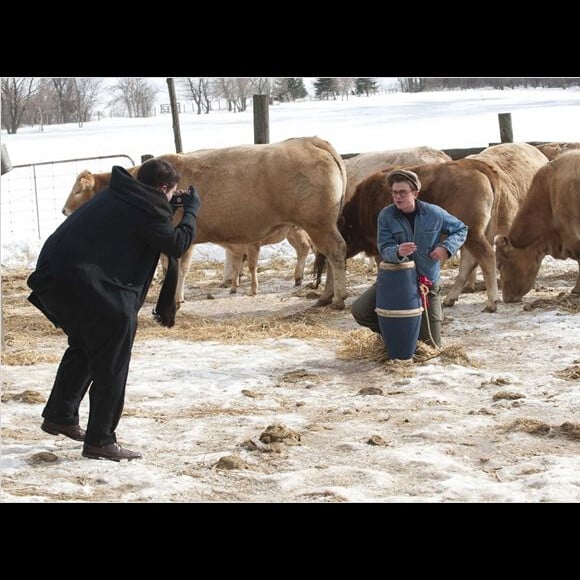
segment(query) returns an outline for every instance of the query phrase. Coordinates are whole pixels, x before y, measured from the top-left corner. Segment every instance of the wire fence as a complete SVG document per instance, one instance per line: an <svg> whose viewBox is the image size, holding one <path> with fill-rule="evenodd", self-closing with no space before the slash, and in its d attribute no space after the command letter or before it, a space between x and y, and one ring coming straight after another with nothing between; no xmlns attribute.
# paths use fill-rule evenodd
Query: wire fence
<svg viewBox="0 0 580 580"><path fill-rule="evenodd" d="M43 239L55 230L65 218L62 209L79 173L85 169L98 173L111 171L112 165L120 165L127 168L135 165L133 159L125 153L107 156L72 159L25 165L13 166L11 171L1 176L0 185L1 217L1 232L2 244L23 240Z"/></svg>

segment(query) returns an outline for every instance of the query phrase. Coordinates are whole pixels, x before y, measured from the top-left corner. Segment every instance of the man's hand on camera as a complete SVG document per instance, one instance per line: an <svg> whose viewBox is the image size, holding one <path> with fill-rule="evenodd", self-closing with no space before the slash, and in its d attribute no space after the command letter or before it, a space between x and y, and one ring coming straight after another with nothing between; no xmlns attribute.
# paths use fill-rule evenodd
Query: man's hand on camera
<svg viewBox="0 0 580 580"><path fill-rule="evenodd" d="M189 187L187 194L183 198L183 202L184 212L192 213L193 215L197 217L201 203L200 197L195 187L193 185Z"/></svg>
<svg viewBox="0 0 580 580"><path fill-rule="evenodd" d="M175 208L184 206L183 205L185 196L189 193L185 190L181 189L175 191L171 199L170 200L169 204Z"/></svg>

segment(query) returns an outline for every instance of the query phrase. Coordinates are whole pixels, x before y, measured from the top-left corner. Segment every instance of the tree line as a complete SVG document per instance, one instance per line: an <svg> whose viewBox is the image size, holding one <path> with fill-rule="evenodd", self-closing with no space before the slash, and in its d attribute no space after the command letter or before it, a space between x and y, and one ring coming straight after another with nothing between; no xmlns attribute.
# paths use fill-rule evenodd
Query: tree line
<svg viewBox="0 0 580 580"><path fill-rule="evenodd" d="M568 88L574 86L580 86L580 78L571 78L555 77L551 78L529 77L517 77L480 78L462 77L448 78L442 77L438 78L420 77L398 77L397 82L402 92L415 92L445 90L462 90L484 88L489 88L502 90L506 89L525 88Z"/></svg>
<svg viewBox="0 0 580 580"><path fill-rule="evenodd" d="M27 125L39 126L41 131L45 125L77 122L81 128L85 122L101 117L103 106L113 116L146 117L155 115L155 102L160 91L159 87L149 80L137 77L122 77L107 85L104 78L84 77L63 78L1 77L1 128L14 135L20 127ZM225 78L195 77L181 77L175 79L179 98L191 103L192 110L198 114L208 114L225 103L226 110L233 112L245 111L253 94L267 94L272 102L292 102L309 96L302 77L285 78L267 77ZM449 78L401 77L391 80L391 89L406 92L467 89L490 87L495 89L579 86L580 78ZM341 98L346 100L352 95L373 95L385 86L376 78L331 78L321 77L314 80L314 98L324 100Z"/></svg>

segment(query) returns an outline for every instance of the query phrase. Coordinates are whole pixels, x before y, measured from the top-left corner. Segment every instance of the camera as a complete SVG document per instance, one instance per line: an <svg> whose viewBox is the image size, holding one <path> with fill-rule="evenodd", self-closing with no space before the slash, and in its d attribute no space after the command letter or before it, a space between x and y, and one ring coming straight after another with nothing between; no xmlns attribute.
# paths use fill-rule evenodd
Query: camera
<svg viewBox="0 0 580 580"><path fill-rule="evenodd" d="M191 184L187 190L181 189L177 190L171 199L170 204L175 207L183 207L183 197L187 195L191 195L194 190L194 186Z"/></svg>

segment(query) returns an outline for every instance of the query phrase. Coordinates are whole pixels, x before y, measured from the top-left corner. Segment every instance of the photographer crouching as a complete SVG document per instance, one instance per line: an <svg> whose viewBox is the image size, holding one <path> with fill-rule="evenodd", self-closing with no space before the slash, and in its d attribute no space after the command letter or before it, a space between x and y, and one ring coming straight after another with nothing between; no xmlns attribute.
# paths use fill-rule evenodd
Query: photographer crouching
<svg viewBox="0 0 580 580"><path fill-rule="evenodd" d="M66 219L45 242L39 255L35 271L30 275L27 282L32 291L28 299L57 327L62 329L68 337L68 347L61 360L50 396L43 412L42 430L53 435L61 434L84 443L82 455L90 459L127 460L141 458L141 454L119 446L115 432L123 410L126 383L138 316L150 286L161 253L167 255L170 262L154 313L156 320L167 328L173 326L175 317L175 293L177 281L177 261L195 240L197 217L202 200L193 186L188 192L176 192L180 176L170 163L157 159L150 159L142 165L134 179L123 167L113 166L110 184ZM89 393L89 415L86 432L79 426L79 406L88 389ZM173 208L170 202L176 193L180 199L173 204L183 205L182 221L176 227L172 226Z"/></svg>

